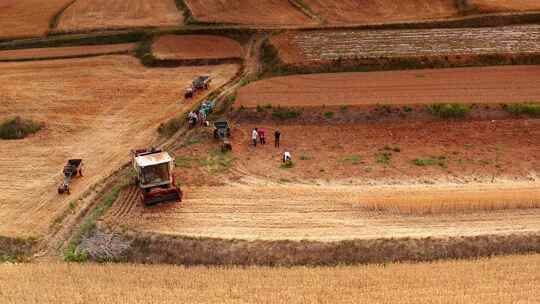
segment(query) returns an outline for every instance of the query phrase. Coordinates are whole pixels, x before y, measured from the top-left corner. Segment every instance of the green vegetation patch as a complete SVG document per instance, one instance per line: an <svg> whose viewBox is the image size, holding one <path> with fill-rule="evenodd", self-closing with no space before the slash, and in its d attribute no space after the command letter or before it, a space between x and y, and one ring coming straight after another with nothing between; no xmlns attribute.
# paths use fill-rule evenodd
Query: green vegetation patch
<svg viewBox="0 0 540 304"><path fill-rule="evenodd" d="M42 129L42 124L33 121L28 119L23 119L19 116L5 120L0 126L0 139L12 140L15 139L22 139L28 136L37 132Z"/></svg>
<svg viewBox="0 0 540 304"><path fill-rule="evenodd" d="M200 166L205 167L212 173L224 173L229 171L232 167L234 163L235 159L229 151L222 152L219 148L215 150L211 151L207 157L202 159L199 159L198 162Z"/></svg>
<svg viewBox="0 0 540 304"><path fill-rule="evenodd" d="M68 262L86 262L88 259L88 255L85 251L79 250L79 245L82 241L83 237L90 235L96 229L96 221L113 205L121 191L131 183L126 181L115 186L107 193L103 197L97 206L83 222L70 241L64 253L64 260Z"/></svg>
<svg viewBox="0 0 540 304"><path fill-rule="evenodd" d="M520 104L511 104L505 107L506 110L511 113L515 115L526 115L534 117L540 117L540 104L530 103L522 103Z"/></svg>
<svg viewBox="0 0 540 304"><path fill-rule="evenodd" d="M299 118L298 117L302 114L298 111L284 109L278 108L276 109L274 109L272 113L272 117L275 119L283 120Z"/></svg>
<svg viewBox="0 0 540 304"><path fill-rule="evenodd" d="M161 135L166 136L170 136L177 132L181 128L183 124L183 120L179 117L175 117L166 122L161 124L158 128L158 133Z"/></svg>
<svg viewBox="0 0 540 304"><path fill-rule="evenodd" d="M422 159L414 159L413 162L416 166L426 167L427 166L439 166L443 168L448 168L447 159L445 156L439 156L437 157L433 157Z"/></svg>
<svg viewBox="0 0 540 304"><path fill-rule="evenodd" d="M470 113L471 109L470 105L456 104L433 104L428 107L429 111L434 115L438 116L442 118L464 118Z"/></svg>
<svg viewBox="0 0 540 304"><path fill-rule="evenodd" d="M344 164L356 165L360 164L361 160L361 156L357 155L352 155L345 157L339 161Z"/></svg>

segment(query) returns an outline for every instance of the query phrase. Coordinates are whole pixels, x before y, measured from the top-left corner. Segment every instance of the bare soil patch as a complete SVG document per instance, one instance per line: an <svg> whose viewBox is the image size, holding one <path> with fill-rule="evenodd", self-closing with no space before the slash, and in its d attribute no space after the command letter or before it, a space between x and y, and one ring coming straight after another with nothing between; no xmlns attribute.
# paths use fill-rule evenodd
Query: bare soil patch
<svg viewBox="0 0 540 304"><path fill-rule="evenodd" d="M430 1L422 0L402 1L380 0L347 0L343 1L337 0L304 0L304 3L310 7L317 15L321 16L326 23L333 24L350 24L385 23L399 21L414 21L450 17L458 14L457 8L454 1L450 0L438 0Z"/></svg>
<svg viewBox="0 0 540 304"><path fill-rule="evenodd" d="M420 70L360 73L340 73L297 75L271 78L251 83L240 89L236 103L237 106L254 107L267 105L293 107L390 104L402 105L407 104L460 103L495 104L501 103L540 102L540 87L533 84L540 81L540 68L536 66L503 66L498 67L463 68L430 70Z"/></svg>
<svg viewBox="0 0 540 304"><path fill-rule="evenodd" d="M495 12L520 11L527 11L540 10L540 3L535 0L471 0L470 3L478 10L482 12L494 13Z"/></svg>
<svg viewBox="0 0 540 304"><path fill-rule="evenodd" d="M434 29L410 30L381 30L313 31L291 32L281 34L271 38L272 44L277 48L280 58L285 64L300 65L317 65L325 63L337 63L336 61L365 59L380 60L384 58L423 58L427 61L430 57L445 56L453 56L449 59L458 62L467 60L468 56L503 54L509 56L513 54L538 54L540 33L540 26L535 25L488 28Z"/></svg>
<svg viewBox="0 0 540 304"><path fill-rule="evenodd" d="M142 66L137 59L129 56L104 56L94 58L15 63L2 63L0 79L3 91L0 101L0 120L16 115L27 117L45 123L43 131L19 141L1 142L0 167L4 168L0 179L0 215L3 219L0 225L0 235L11 236L34 236L44 234L54 218L68 208L69 202L73 201L92 185L103 179L129 160L129 150L136 147L150 145L157 135L156 129L160 123L188 109L192 105L183 101L182 89L199 74L211 74L214 78L213 86L219 86L234 76L238 68L235 64L209 67L189 67L162 69L149 69ZM68 158L82 158L85 163L84 177L75 179L70 196L59 196L55 190L61 180L62 168Z"/></svg>
<svg viewBox="0 0 540 304"><path fill-rule="evenodd" d="M230 23L256 25L295 25L316 24L316 20L315 22L294 7L286 0L235 0L231 1L215 0L186 0L186 3L197 21L215 23Z"/></svg>
<svg viewBox="0 0 540 304"><path fill-rule="evenodd" d="M155 0L151 1L139 0L78 0L65 11L60 18L59 23L56 30L62 32L73 32L104 29L112 29L138 27L175 26L183 24L183 17L182 12L178 11L174 0Z"/></svg>
<svg viewBox="0 0 540 304"><path fill-rule="evenodd" d="M243 53L242 46L237 42L229 38L219 36L201 35L166 35L158 38L152 45L152 52L155 57L160 60L185 60L208 59L220 59L243 58Z"/></svg>
<svg viewBox="0 0 540 304"><path fill-rule="evenodd" d="M13 61L20 60L43 59L78 57L109 54L127 53L133 50L137 44L134 43L128 43L124 44L105 45L85 46L66 47L44 48L28 49L14 50L0 51L0 61Z"/></svg>
<svg viewBox="0 0 540 304"><path fill-rule="evenodd" d="M0 39L37 37L45 35L48 31L51 20L58 12L73 0L49 0L45 1L39 0L2 0L0 4Z"/></svg>

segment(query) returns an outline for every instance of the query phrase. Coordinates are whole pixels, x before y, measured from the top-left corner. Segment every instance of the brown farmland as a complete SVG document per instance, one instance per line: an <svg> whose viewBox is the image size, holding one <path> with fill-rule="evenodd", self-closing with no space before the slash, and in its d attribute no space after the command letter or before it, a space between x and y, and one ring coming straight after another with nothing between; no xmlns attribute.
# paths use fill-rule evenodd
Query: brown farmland
<svg viewBox="0 0 540 304"><path fill-rule="evenodd" d="M173 116L186 110L190 105L182 101L181 89L201 73L213 75L215 81L213 85L218 86L231 78L237 71L237 65L226 65L210 67L188 67L165 69L149 69L144 67L134 57L118 55L92 58L16 63L2 63L0 79L3 91L0 101L0 120L17 115L45 123L45 129L26 139L1 142L0 166L4 172L0 176L0 235L11 236L39 235L45 233L52 220L64 210L70 202L80 195L91 185L106 177L129 159L129 150L135 147L148 145L156 138L158 125ZM68 158L83 158L85 163L85 176L74 181L71 196L59 196L55 191L60 181L63 166Z"/></svg>
<svg viewBox="0 0 540 304"><path fill-rule="evenodd" d="M252 83L240 89L236 105L246 107L255 107L270 104L274 106L321 106L395 104L470 103L501 103L540 102L540 86L534 84L540 83L540 68L536 66L509 66L505 67L458 68L452 69L396 71L390 72L350 73L341 73L297 75L272 78Z"/></svg>
<svg viewBox="0 0 540 304"><path fill-rule="evenodd" d="M176 26L183 24L183 17L182 12L178 11L174 0L154 0L150 1L140 0L78 0L63 13L60 19L56 30L62 32L73 32L104 29L112 29L138 27Z"/></svg>
<svg viewBox="0 0 540 304"><path fill-rule="evenodd" d="M25 60L38 59L59 58L78 57L109 54L128 53L134 49L136 45L135 43L128 43L124 44L105 45L85 46L60 47L50 48L44 48L28 49L14 50L0 51L0 61L6 61Z"/></svg>
<svg viewBox="0 0 540 304"><path fill-rule="evenodd" d="M291 5L289 1L285 0L232 0L228 1L220 0L186 0L186 3L197 21L215 23L231 23L257 25L294 25L315 24L315 22Z"/></svg>
<svg viewBox="0 0 540 304"><path fill-rule="evenodd" d="M272 43L278 50L280 58L286 64L304 65L317 64L339 60L371 58L399 58L406 57L421 58L437 56L464 56L503 54L538 54L540 47L540 26L533 25L529 26L514 26L494 28L431 29L417 30L325 31L290 32L275 36L271 38Z"/></svg>
<svg viewBox="0 0 540 304"><path fill-rule="evenodd" d="M27 0L23 1L19 0L2 0L0 3L0 39L17 38L36 37L45 35L49 29L49 25L53 17L73 0Z"/></svg>
<svg viewBox="0 0 540 304"><path fill-rule="evenodd" d="M482 12L496 12L517 11L521 11L540 10L540 2L536 0L471 0L470 4L478 10Z"/></svg>
<svg viewBox="0 0 540 304"><path fill-rule="evenodd" d="M152 53L157 59L164 60L183 60L206 59L220 59L243 58L243 53L242 46L234 40L220 36L198 35L183 35L179 36L173 35L166 35L158 38L152 45Z"/></svg>
<svg viewBox="0 0 540 304"><path fill-rule="evenodd" d="M303 1L318 15L326 22L330 24L348 24L383 23L398 21L415 21L419 20L449 17L459 14L454 0L413 0L403 1L381 0L311 0Z"/></svg>

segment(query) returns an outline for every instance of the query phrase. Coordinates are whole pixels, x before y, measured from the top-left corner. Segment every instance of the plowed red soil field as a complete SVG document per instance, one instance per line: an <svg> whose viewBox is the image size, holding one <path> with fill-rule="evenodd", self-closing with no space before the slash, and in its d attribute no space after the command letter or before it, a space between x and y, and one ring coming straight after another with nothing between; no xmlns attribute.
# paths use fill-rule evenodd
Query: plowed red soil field
<svg viewBox="0 0 540 304"><path fill-rule="evenodd" d="M366 105L383 104L403 104L462 103L501 103L540 102L540 86L534 84L540 82L540 68L536 66L504 66L498 67L463 68L432 70L419 70L384 72L314 74L277 77L255 82L240 89L236 103L237 106L253 107L269 104L276 106Z"/></svg>
<svg viewBox="0 0 540 304"><path fill-rule="evenodd" d="M162 205L155 208L143 208L137 199L135 187L125 191L108 214L106 221L112 226L124 225L132 229L172 234L223 238L339 240L356 238L448 236L530 232L540 230L540 193L538 173L540 169L540 122L535 119L512 119L499 120L431 121L397 120L351 124L309 124L297 125L262 122L256 124L243 121L235 121L232 136L233 153L225 156L217 152L218 144L205 132L190 135L177 151L177 176L184 186L185 200L181 205ZM254 127L265 128L269 133L279 127L282 133L281 148L275 148L270 134L267 146L249 147L249 131ZM285 149L292 152L294 168L281 168L280 156ZM427 166L415 164L416 159L437 159Z"/></svg>
<svg viewBox="0 0 540 304"><path fill-rule="evenodd" d="M182 100L181 90L199 74L211 74L214 78L213 86L219 86L236 74L238 65L224 65L209 67L187 67L160 69L156 68L150 69L144 67L134 57L117 55L89 58L0 64L2 88L3 92L0 101L0 120L17 115L45 123L45 129L23 140L0 141L0 167L2 171L0 181L0 235L13 236L39 235L45 233L54 218L67 208L69 202L81 195L86 189L111 173L129 160L129 149L149 145L157 136L156 128L161 123L187 109L190 105ZM70 158L82 158L85 163L85 176L74 181L71 196L58 196L56 189L61 180L63 164Z"/></svg>
<svg viewBox="0 0 540 304"><path fill-rule="evenodd" d="M454 1L450 0L415 0L403 1L381 0L304 0L304 3L310 7L314 13L320 16L325 21L330 24L341 24L352 23L356 24L369 23L383 23L397 21L413 21L425 19L443 18L457 15L458 11Z"/></svg>
<svg viewBox="0 0 540 304"><path fill-rule="evenodd" d="M133 50L137 44L134 43L128 43L124 44L105 45L87 46L63 47L27 49L15 50L0 51L0 61L22 60L37 59L59 58L88 56L95 55L112 54L127 53Z"/></svg>
<svg viewBox="0 0 540 304"><path fill-rule="evenodd" d="M231 23L255 25L296 25L315 24L316 22L312 20L294 7L286 0L226 0L186 0L186 3L197 21L203 22L220 23Z"/></svg>
<svg viewBox="0 0 540 304"><path fill-rule="evenodd" d="M483 12L494 12L517 11L540 10L540 2L536 0L472 0L469 2L479 10Z"/></svg>
<svg viewBox="0 0 540 304"><path fill-rule="evenodd" d="M435 29L415 30L382 30L360 31L356 30L340 31L309 31L284 33L271 38L271 42L278 50L279 56L284 63L289 64L301 65L318 64L338 60L373 58L411 58L441 56L463 56L503 54L507 55L518 54L538 54L540 47L540 26L536 25L529 26L516 26L489 28Z"/></svg>
<svg viewBox="0 0 540 304"><path fill-rule="evenodd" d="M174 0L154 0L150 1L140 0L78 0L63 13L59 21L57 31L72 32L101 29L109 29L139 27L166 26L174 26L183 24L183 14L177 8Z"/></svg>
<svg viewBox="0 0 540 304"><path fill-rule="evenodd" d="M243 58L243 53L242 46L237 42L231 39L219 36L201 35L165 35L157 39L152 46L152 52L155 57L159 59L174 60L214 59L220 59Z"/></svg>
<svg viewBox="0 0 540 304"><path fill-rule="evenodd" d="M36 37L44 35L48 30L51 19L64 7L69 4L73 0L49 0L45 1L41 0L2 0L0 3L0 39L15 38Z"/></svg>

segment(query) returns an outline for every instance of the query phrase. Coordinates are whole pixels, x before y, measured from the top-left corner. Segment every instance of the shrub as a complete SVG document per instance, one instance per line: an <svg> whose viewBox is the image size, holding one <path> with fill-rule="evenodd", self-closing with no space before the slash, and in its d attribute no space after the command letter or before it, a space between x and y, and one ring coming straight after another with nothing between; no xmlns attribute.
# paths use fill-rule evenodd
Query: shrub
<svg viewBox="0 0 540 304"><path fill-rule="evenodd" d="M341 162L345 164L349 164L356 165L360 163L361 159L362 158L358 155L351 155L342 159Z"/></svg>
<svg viewBox="0 0 540 304"><path fill-rule="evenodd" d="M294 119L300 116L300 112L291 110L278 109L274 109L274 110L272 113L272 117L276 119L284 120L289 119Z"/></svg>
<svg viewBox="0 0 540 304"><path fill-rule="evenodd" d="M292 161L288 161L284 163L281 166L282 169L289 169L294 167L294 163Z"/></svg>
<svg viewBox="0 0 540 304"><path fill-rule="evenodd" d="M42 125L31 120L23 119L19 117L11 118L3 122L0 126L0 139L21 139L26 137L31 134L38 132L42 127Z"/></svg>
<svg viewBox="0 0 540 304"><path fill-rule="evenodd" d="M386 164L390 163L392 157L392 153L387 151L385 151L376 155L376 162L382 164Z"/></svg>
<svg viewBox="0 0 540 304"><path fill-rule="evenodd" d="M471 111L471 107L467 105L457 104L435 104L430 106L429 105L429 109L432 114L438 116L442 118L463 118Z"/></svg>
<svg viewBox="0 0 540 304"><path fill-rule="evenodd" d="M417 159L413 160L413 163L418 166L424 166L422 167L428 166L432 166L437 165L443 168L447 168L447 164L446 157L444 156L440 156L438 157L433 157L425 159Z"/></svg>
<svg viewBox="0 0 540 304"><path fill-rule="evenodd" d="M324 115L324 117L328 119L332 119L334 116L334 112L328 111L330 112L325 112Z"/></svg>
<svg viewBox="0 0 540 304"><path fill-rule="evenodd" d="M348 106L347 105L344 105L340 106L340 111L343 112L347 112L348 110Z"/></svg>
<svg viewBox="0 0 540 304"><path fill-rule="evenodd" d="M540 117L540 104L526 103L522 103L524 104L512 104L505 107L506 110L511 113L517 115L527 115L535 117Z"/></svg>

